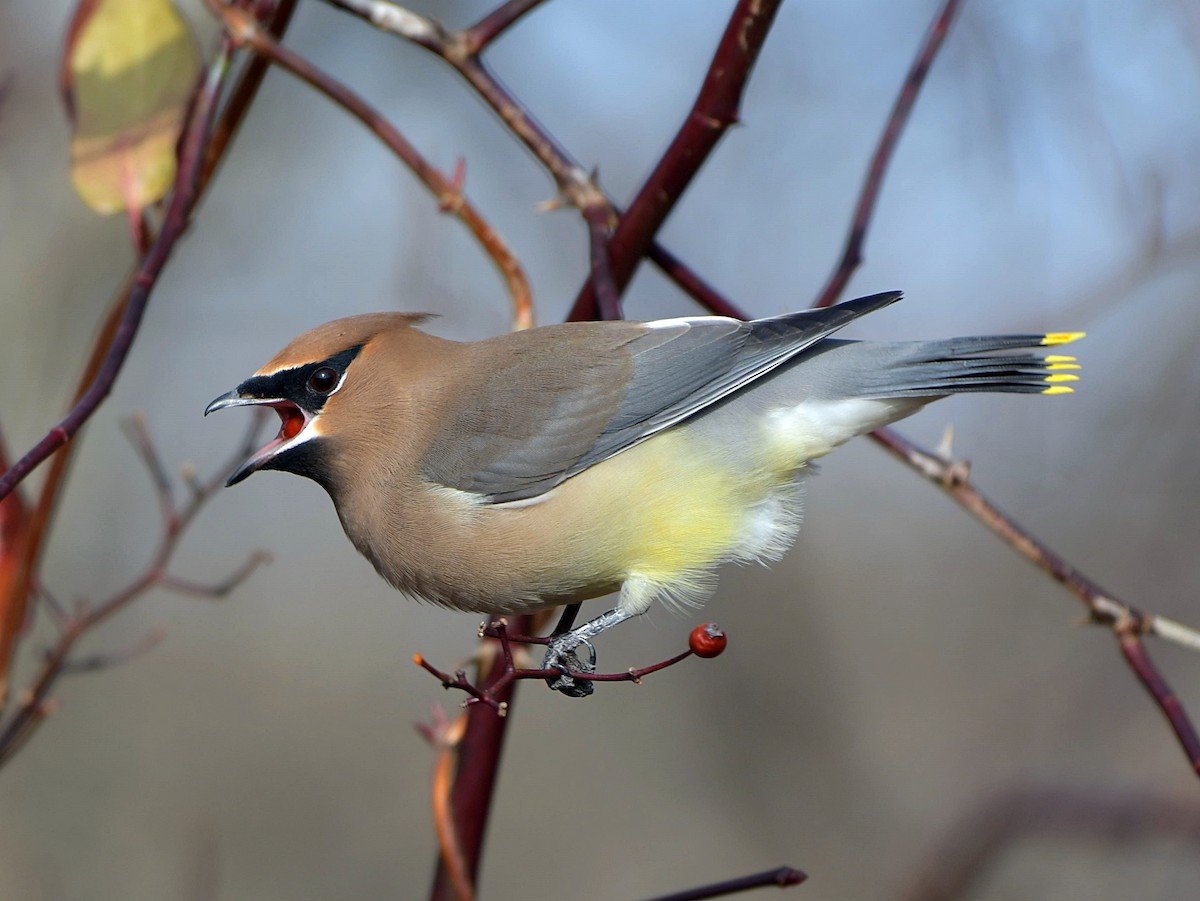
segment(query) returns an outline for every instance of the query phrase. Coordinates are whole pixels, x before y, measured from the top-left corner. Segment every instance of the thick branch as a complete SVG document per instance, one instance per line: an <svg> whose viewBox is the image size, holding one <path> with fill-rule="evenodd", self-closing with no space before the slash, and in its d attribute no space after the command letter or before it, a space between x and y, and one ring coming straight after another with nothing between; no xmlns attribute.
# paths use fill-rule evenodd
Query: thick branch
<svg viewBox="0 0 1200 901"><path fill-rule="evenodd" d="M458 829L458 847L467 865L470 884L477 885L483 845L510 716L500 716L489 706L477 703L468 709L466 730L458 747L458 761L452 794L454 820ZM506 672L506 662L502 653L484 654L481 647L481 659L488 661L479 679L482 688L491 693L510 715L515 698L514 681L493 689ZM455 901L453 876L439 856L430 901ZM513 627L524 634L532 629L532 617L523 616L516 619Z"/></svg>

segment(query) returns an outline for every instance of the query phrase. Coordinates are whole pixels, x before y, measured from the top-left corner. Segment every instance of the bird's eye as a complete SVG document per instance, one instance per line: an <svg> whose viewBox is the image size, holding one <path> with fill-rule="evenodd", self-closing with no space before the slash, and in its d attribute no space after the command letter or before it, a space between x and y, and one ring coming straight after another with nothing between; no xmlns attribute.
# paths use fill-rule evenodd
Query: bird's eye
<svg viewBox="0 0 1200 901"><path fill-rule="evenodd" d="M338 373L333 369L329 367L323 367L318 369L310 375L307 384L309 389L318 394L328 394L334 390L338 383Z"/></svg>

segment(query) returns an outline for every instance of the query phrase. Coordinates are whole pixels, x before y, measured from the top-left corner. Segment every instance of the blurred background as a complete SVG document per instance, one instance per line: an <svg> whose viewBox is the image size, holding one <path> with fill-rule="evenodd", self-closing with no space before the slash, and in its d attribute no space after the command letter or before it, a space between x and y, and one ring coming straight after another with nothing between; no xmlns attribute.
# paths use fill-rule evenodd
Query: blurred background
<svg viewBox="0 0 1200 901"><path fill-rule="evenodd" d="M728 652L575 702L528 683L517 701L482 874L484 898L640 898L788 863L811 873L796 899L893 898L944 835L986 798L1031 785L1086 795L1196 799L1196 782L1171 733L1103 630L1079 627L1080 605L916 475L863 439L829 458L809 485L799 545L774 568L728 568L709 607L691 617L659 609L605 637L601 665L611 670L658 661L682 648L692 624L713 618L731 634ZM1084 383L1071 398L969 397L937 404L901 428L931 446L949 424L979 486L1029 529L1124 600L1192 624L1200 623L1200 366L1200 17L1189 3L971 0L949 34L895 156L850 296L902 287L908 299L856 327L853 337L907 338L1031 330L1086 330ZM396 595L350 547L322 490L301 478L268 472L216 497L183 545L175 573L215 581L260 547L275 561L221 603L155 593L93 634L84 652L118 649L165 625L167 640L131 664L60 683L60 709L0 778L0 898L21 899L423 897L435 855L428 800L432 753L411 725L459 702L410 662L417 651L448 670L472 650L478 617L429 608ZM119 430L119 417L142 410L167 462L213 472L241 439L237 414L204 421L200 412L302 330L335 317L378 309L437 311L436 334L474 340L506 330L512 317L504 286L475 244L360 125L287 74L273 72L163 278L116 390L89 425L42 568L47 586L63 599L107 597L145 564L160 531L153 486ZM667 223L660 239L748 311L764 316L810 304L838 255L868 157L936 5L934 1L785 3L747 91L742 117ZM124 222L93 217L69 186L67 127L54 84L69 2L0 0L0 76L10 79L0 118L0 421L11 450L24 451L60 414L104 310L132 260ZM631 198L688 110L733 4L556 1L530 15L486 56L503 80L621 203ZM514 249L531 279L540 323L559 321L588 270L586 231L574 212L537 213L553 184L443 64L318 2L305 0L286 42L363 93L443 171L465 158L468 194ZM1200 872L1194 841L1168 836L1111 843L1044 834L1016 844L973 898L1193 898ZM631 319L696 313L696 308L653 269L644 266L625 298ZM1154 642L1151 649L1192 712L1200 710L1200 658ZM490 2L416 4L455 28L478 19ZM18 687L50 634L43 623L25 645ZM186 8L211 48L212 25L196 4Z"/></svg>

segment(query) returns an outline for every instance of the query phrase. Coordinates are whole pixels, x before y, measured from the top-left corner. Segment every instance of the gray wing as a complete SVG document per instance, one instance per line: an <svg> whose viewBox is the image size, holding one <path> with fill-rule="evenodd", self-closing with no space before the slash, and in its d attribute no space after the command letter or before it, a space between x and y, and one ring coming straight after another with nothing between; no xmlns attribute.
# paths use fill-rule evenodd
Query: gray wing
<svg viewBox="0 0 1200 901"><path fill-rule="evenodd" d="M644 323L587 323L563 325L503 336L479 345L489 363L465 378L453 406L457 411L426 455L422 471L431 482L485 496L490 503L501 503L534 498L576 474L693 415L790 360L806 348L861 316L899 300L899 291L849 301L835 307L746 322L718 316Z"/></svg>

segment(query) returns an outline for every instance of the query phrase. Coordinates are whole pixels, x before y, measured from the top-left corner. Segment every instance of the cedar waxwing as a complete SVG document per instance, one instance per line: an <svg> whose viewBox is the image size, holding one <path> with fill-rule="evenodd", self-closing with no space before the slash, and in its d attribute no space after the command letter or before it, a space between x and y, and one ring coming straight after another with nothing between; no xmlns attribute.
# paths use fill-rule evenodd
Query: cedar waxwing
<svg viewBox="0 0 1200 901"><path fill-rule="evenodd" d="M604 630L649 608L655 600L695 605L713 590L715 568L726 561L777 560L794 540L800 523L800 483L807 463L861 434L907 416L934 400L957 392L1069 393L1075 358L1034 354L1026 350L1069 343L1082 332L885 343L833 340L829 334L902 296L892 291L833 306L747 322L720 317L559 324L466 344L433 337L416 329L426 315L384 312L341 319L306 332L205 412L241 405L270 405L282 419L279 434L232 474L230 486L261 469L285 470L314 479L330 494L348 538L393 587L448 607L490 614L527 612L620 592L615 608L554 640L545 667L592 671L574 652ZM565 676L554 686L576 696L591 690Z"/></svg>

